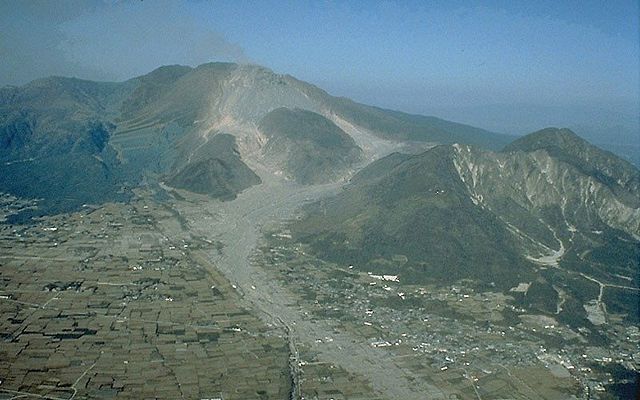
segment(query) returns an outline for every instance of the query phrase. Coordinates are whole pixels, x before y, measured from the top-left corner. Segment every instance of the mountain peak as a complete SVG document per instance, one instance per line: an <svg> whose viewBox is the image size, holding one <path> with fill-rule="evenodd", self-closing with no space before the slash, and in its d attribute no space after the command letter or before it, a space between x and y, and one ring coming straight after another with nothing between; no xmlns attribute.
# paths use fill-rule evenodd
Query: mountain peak
<svg viewBox="0 0 640 400"><path fill-rule="evenodd" d="M245 72L257 74L261 73L269 75L278 75L272 70L266 67L257 64L243 63L221 62L211 62L198 65L195 69L204 71L208 70L217 71L228 71Z"/></svg>
<svg viewBox="0 0 640 400"><path fill-rule="evenodd" d="M569 129L565 128L546 128L520 138L505 146L502 152L507 153L521 151L529 153L542 150L547 152L550 156L558 158L565 162L578 166L578 164L591 164L595 166L606 164L611 166L615 166L618 171L635 171L636 176L638 171L633 165L624 160L619 158L612 153L601 149L591 144Z"/></svg>
<svg viewBox="0 0 640 400"><path fill-rule="evenodd" d="M229 62L207 62L209 63L204 63L197 66L196 69L202 70L205 69L225 69L234 68L238 67L238 64Z"/></svg>
<svg viewBox="0 0 640 400"><path fill-rule="evenodd" d="M595 146L580 137L569 129L546 128L518 139L505 147L501 152L506 153L520 152L531 153L538 151L544 151L550 156L566 164L573 166L586 175L593 176L602 182L618 195L636 207L639 203L635 197L628 192L636 192L640 187L640 172L633 165L611 153Z"/></svg>
<svg viewBox="0 0 640 400"><path fill-rule="evenodd" d="M521 151L530 152L538 150L547 149L552 147L567 150L575 150L576 146L581 147L590 144L569 129L565 128L560 128L550 127L535 132L518 139L506 146L503 151L506 152Z"/></svg>
<svg viewBox="0 0 640 400"><path fill-rule="evenodd" d="M177 65L167 65L159 67L147 74L133 79L159 80L163 80L176 79L181 76L191 71L193 68L183 65Z"/></svg>

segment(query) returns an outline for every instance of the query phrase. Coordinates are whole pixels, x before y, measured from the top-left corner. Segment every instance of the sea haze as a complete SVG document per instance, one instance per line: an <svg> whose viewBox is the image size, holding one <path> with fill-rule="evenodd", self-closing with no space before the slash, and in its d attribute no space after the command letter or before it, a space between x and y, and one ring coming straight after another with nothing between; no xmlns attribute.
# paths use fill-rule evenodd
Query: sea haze
<svg viewBox="0 0 640 400"><path fill-rule="evenodd" d="M57 2L33 1L0 3L0 222L0 399L289 399L628 399L638 397L640 361L640 226L638 10L637 2L483 2L342 2Z"/></svg>

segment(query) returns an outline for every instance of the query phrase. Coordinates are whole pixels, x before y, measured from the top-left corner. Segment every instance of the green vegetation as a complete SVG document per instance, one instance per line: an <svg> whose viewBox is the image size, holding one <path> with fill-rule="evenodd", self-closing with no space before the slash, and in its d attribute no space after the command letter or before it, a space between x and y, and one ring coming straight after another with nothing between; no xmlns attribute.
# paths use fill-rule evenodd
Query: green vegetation
<svg viewBox="0 0 640 400"><path fill-rule="evenodd" d="M451 282L470 277L494 282L505 289L527 279L532 273L527 263L516 251L515 244L502 223L493 215L475 206L471 201L451 161L452 149L442 145L417 156L411 157L392 155L390 160L383 160L373 164L355 177L352 184L337 197L319 203L310 209L306 218L294 224L292 230L298 239L309 244L319 256L336 262L355 264L358 268L379 272L400 274L403 279L412 282L424 282L432 280ZM394 254L405 254L409 261L403 266L391 262L384 266L375 260L384 259L391 260Z"/></svg>
<svg viewBox="0 0 640 400"><path fill-rule="evenodd" d="M460 143L475 145L495 150L499 149L516 138L511 136L494 133L477 128L428 116L416 115L369 106L357 103L345 98L333 98L328 105L332 111L346 119L383 137L395 140L422 141L447 144Z"/></svg>
<svg viewBox="0 0 640 400"><path fill-rule="evenodd" d="M476 285L506 291L523 283L530 284L525 292L513 294L517 306L553 317L575 328L593 328L601 313L633 324L638 319L638 242L633 236L634 220L610 220L595 204L615 204L616 194L605 189L595 191L606 197L601 202L584 197L588 187L602 180L603 172L585 177L586 170L560 160L587 158L598 152L590 147L564 148L565 155L555 157L543 156L534 146L529 154L520 149L498 154L465 147L438 146L420 155L393 154L373 163L356 175L342 193L307 207L306 216L289 226L296 240L309 245L316 257L377 274L399 274L401 282L412 284L436 282L449 284L465 279L477 281ZM619 189L635 197L638 193L631 183ZM555 175L573 177L571 183L555 183ZM590 338L600 343L604 340L596 327ZM406 256L407 262L393 262L396 253ZM624 175L611 174L609 180L624 181ZM602 169L618 161L610 160L594 167ZM598 301L603 286L602 306Z"/></svg>
<svg viewBox="0 0 640 400"><path fill-rule="evenodd" d="M509 144L504 148L503 152L512 152L521 151L526 152L545 151L552 157L575 168L583 174L588 176L592 176L602 182L616 194L620 200L629 204L634 207L640 207L640 197L631 193L640 191L640 172L630 163L616 156L612 153L595 147L568 129L547 128L525 136Z"/></svg>
<svg viewBox="0 0 640 400"><path fill-rule="evenodd" d="M293 177L297 182L305 184L322 183L336 180L345 174L346 170L360 161L362 152L353 139L327 118L313 112L299 109L278 108L267 114L261 121L259 127L260 131L264 133L268 140L265 150L266 157L277 160L287 174Z"/></svg>
<svg viewBox="0 0 640 400"><path fill-rule="evenodd" d="M46 214L76 209L83 204L127 199L131 188L164 177L188 180L186 175L198 175L187 186L211 193L211 186L222 187L223 183L198 183L194 181L216 181L218 176L235 174L237 165L230 165L216 155L197 159L197 165L187 166L190 156L202 143L200 138L216 133L210 130L222 120L230 121L228 132L246 134L246 123L259 125L270 140L265 149L266 163L280 169L300 183L324 183L342 179L361 161L362 151L349 136L334 124L317 113L326 111L389 139L488 144L489 148L504 144L506 137L430 117L421 117L369 107L331 96L317 88L288 76L275 74L266 68L228 63L208 63L195 68L177 65L161 67L146 75L118 83L85 81L79 79L55 77L38 80L22 87L0 88L0 162L2 166L1 190L18 195L41 199L38 214ZM232 193L256 181L241 168L237 178L248 182L217 192L214 196L233 197ZM228 175L222 181L235 180Z"/></svg>
<svg viewBox="0 0 640 400"><path fill-rule="evenodd" d="M233 199L241 191L253 185L259 184L261 181L259 177L241 161L240 156L237 150L234 137L227 134L216 134L206 144L206 149L201 148L200 157L179 170L168 179L167 183L174 187L188 190L196 193L207 194L212 197L227 200Z"/></svg>

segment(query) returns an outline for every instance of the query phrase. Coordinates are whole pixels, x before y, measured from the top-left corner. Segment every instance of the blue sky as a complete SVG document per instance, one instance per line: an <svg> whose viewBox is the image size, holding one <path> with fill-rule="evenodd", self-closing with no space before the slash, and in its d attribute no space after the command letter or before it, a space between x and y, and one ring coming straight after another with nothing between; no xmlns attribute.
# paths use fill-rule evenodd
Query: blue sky
<svg viewBox="0 0 640 400"><path fill-rule="evenodd" d="M626 140L638 134L639 74L638 1L421 1L123 1L0 1L0 84L22 84L32 79L53 74L105 80L123 80L166 64L196 65L208 61L222 60L257 63L316 84L334 94L371 104L418 113L432 114L504 132L521 133L547 125L580 126L597 131L617 130Z"/></svg>

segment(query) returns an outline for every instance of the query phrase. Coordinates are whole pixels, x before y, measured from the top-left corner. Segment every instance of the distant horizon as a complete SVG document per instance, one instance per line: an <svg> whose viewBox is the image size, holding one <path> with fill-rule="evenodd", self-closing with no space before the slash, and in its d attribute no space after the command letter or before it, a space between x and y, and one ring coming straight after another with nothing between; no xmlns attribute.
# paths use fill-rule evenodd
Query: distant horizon
<svg viewBox="0 0 640 400"><path fill-rule="evenodd" d="M184 65L192 67L209 62L231 62L259 65L318 86L330 94L370 105L416 114L429 115L516 136L549 126L561 126L577 130L592 142L640 144L640 45L638 38L638 3L630 0L606 4L595 1L539 2L531 3L494 0L486 2L377 2L351 1L341 3L302 1L226 2L222 1L150 2L118 1L70 1L59 3L37 0L0 3L0 19L5 31L0 43L0 86L19 85L50 76L65 76L97 81L125 81L166 65Z"/></svg>
<svg viewBox="0 0 640 400"><path fill-rule="evenodd" d="M503 129L479 118L471 122L458 117L465 115L464 111L465 107L447 109L446 107L436 107L430 112L413 111L401 106L391 106L372 103L371 101L357 99L347 96L340 96L327 90L321 85L311 82L307 82L325 91L330 95L337 97L344 97L360 103L401 112L409 114L431 116L448 120L454 122L474 126L488 131L518 137L550 127L571 129L595 144L613 144L606 141L598 141L598 136L590 135L589 129L585 130L580 126L572 126L568 124L558 123L541 126L532 121L527 124L518 124L516 129L514 122L514 129ZM66 78L108 83L120 83L146 75L160 68L173 66L186 67L194 69L206 64L219 63L253 66L267 69L278 75L290 75L297 79L297 77L282 71L275 71L270 67L250 62L217 61L213 60L198 65L176 64L160 65L143 74L134 76L120 80L95 80L69 75L53 75L36 78L21 85L6 85L4 87L23 86L39 80L51 78ZM502 113L513 113L515 109L529 110L540 107L534 104L486 104L477 108L486 108L503 109ZM640 148L640 142L632 135L623 135L623 141L618 141L614 145L630 145ZM564 110L560 107L555 107L558 113ZM501 113L494 111L493 116Z"/></svg>

